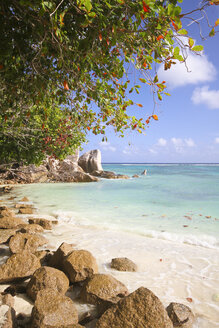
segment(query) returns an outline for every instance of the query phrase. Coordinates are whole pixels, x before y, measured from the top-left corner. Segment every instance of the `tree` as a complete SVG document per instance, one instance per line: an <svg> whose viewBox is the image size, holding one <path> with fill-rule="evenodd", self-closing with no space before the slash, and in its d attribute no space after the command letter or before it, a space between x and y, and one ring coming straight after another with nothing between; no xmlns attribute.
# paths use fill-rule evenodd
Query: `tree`
<svg viewBox="0 0 219 328"><path fill-rule="evenodd" d="M6 163L16 161L27 163L40 163L46 154L61 158L74 151L85 139L87 131L91 130L95 134L105 134L106 126L113 126L116 132L122 135L125 129L136 130L141 133L152 119L158 120L157 115L152 112L151 116L138 119L128 114L129 106L143 106L133 102L129 95L133 92L139 93L141 85L150 86L159 101L165 93L165 81L160 82L153 68L153 63L164 64L165 69L169 69L178 60L183 62L185 59L179 49L187 49L193 52L200 52L204 47L194 45L194 41L182 27L182 20L189 14L182 13L179 4L182 0L49 0L9 0L5 1L1 0L0 7L1 50L0 55L0 102L1 106L0 121L0 162ZM141 73L140 81L130 82L128 74L133 68ZM203 12L208 6L219 4L217 0L212 1L204 0L200 7L193 11ZM217 20L210 31L210 36L214 34L219 23ZM180 36L186 36L187 42L181 41Z"/></svg>

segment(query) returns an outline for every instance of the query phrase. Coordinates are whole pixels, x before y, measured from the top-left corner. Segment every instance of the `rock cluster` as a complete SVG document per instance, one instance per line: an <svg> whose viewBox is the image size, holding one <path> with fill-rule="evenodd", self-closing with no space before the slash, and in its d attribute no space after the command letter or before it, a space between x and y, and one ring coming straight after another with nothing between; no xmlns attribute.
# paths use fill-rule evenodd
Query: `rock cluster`
<svg viewBox="0 0 219 328"><path fill-rule="evenodd" d="M32 164L28 166L20 166L13 169L13 176L10 170L0 174L0 183L10 184L19 183L33 183L56 182L95 182L99 180L99 178L114 179L128 179L129 177L125 175L117 174L113 172L108 171L104 171L101 164L101 154L100 150L92 150L80 156L77 150L75 156L69 156L63 160L58 160L48 157L41 166L36 166ZM25 207L25 208L21 205L19 210L21 214L31 214L31 208Z"/></svg>
<svg viewBox="0 0 219 328"><path fill-rule="evenodd" d="M183 304L171 303L166 310L158 297L149 289L142 287L130 294L125 285L109 274L102 274L98 272L98 266L95 258L88 250L77 250L73 244L62 243L54 253L44 250L37 249L48 241L40 233L53 226L46 221L37 221L30 219L28 224L23 222L14 229L5 227L0 229L0 243L7 245L11 254L4 264L0 265L0 283L12 284L0 296L0 325L4 328L26 327L31 328L81 328L85 327L106 328L171 328L176 327L191 328L194 320L194 316L189 308ZM17 293L25 293L30 300L34 302L31 316L26 318L21 314L15 312L13 295ZM111 267L121 271L136 271L137 267L132 261L126 258L117 258L112 260ZM86 313L82 316L78 315L72 292L75 288L79 289L77 298L79 302L92 304L95 309L92 313ZM0 206L0 222L6 218L10 222L17 218L15 213L5 206ZM19 211L21 207L19 202L15 208ZM23 203L29 200L23 199ZM65 295L67 291L69 298Z"/></svg>

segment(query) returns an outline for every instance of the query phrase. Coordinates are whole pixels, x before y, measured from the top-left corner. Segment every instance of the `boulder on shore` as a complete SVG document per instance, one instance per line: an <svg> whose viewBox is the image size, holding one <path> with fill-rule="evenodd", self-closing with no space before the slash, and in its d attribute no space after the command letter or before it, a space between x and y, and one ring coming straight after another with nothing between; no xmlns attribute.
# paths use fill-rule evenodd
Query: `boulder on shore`
<svg viewBox="0 0 219 328"><path fill-rule="evenodd" d="M73 244L70 244L63 242L51 257L48 264L50 266L63 271L63 263L66 256L75 250L73 247Z"/></svg>
<svg viewBox="0 0 219 328"><path fill-rule="evenodd" d="M80 298L86 303L94 304L99 306L99 312L103 313L107 308L113 304L117 303L120 299L128 295L128 291L125 285L116 279L112 276L107 274L96 274L85 282L83 286L80 294Z"/></svg>
<svg viewBox="0 0 219 328"><path fill-rule="evenodd" d="M61 271L51 267L43 266L35 271L33 275L27 285L27 294L31 299L35 300L37 295L40 290L48 289L52 289L52 290L64 295L66 292L69 286L69 281L66 275Z"/></svg>
<svg viewBox="0 0 219 328"><path fill-rule="evenodd" d="M73 302L70 298L63 295L54 291L45 289L38 292L34 306L32 310L31 319L31 323L30 328L60 328L67 327L71 328L78 323L78 316L76 308Z"/></svg>
<svg viewBox="0 0 219 328"><path fill-rule="evenodd" d="M111 264L111 268L115 269L119 271L126 271L135 272L137 271L137 267L135 263L129 259L125 257L121 258L116 258L112 259Z"/></svg>
<svg viewBox="0 0 219 328"><path fill-rule="evenodd" d="M36 251L38 247L44 245L48 242L45 237L41 236L41 235L25 233L18 233L11 237L11 238L9 242L9 248L12 254L13 253L18 253L25 250L30 252L32 253Z"/></svg>
<svg viewBox="0 0 219 328"><path fill-rule="evenodd" d="M85 172L90 173L94 171L103 171L101 163L101 154L100 150L96 149L97 150L92 150L85 153L81 156L80 157L78 161L78 164Z"/></svg>
<svg viewBox="0 0 219 328"><path fill-rule="evenodd" d="M123 327L132 328L173 328L173 325L164 307L161 302L155 294L151 291L143 287L141 287L126 297L121 300L115 305L109 308L101 317L96 324L96 328L125 328Z"/></svg>
<svg viewBox="0 0 219 328"><path fill-rule="evenodd" d="M170 318L173 323L173 326L179 328L192 328L192 326L194 322L194 315L189 307L183 304L171 302L169 305L166 309L168 314Z"/></svg>
<svg viewBox="0 0 219 328"><path fill-rule="evenodd" d="M67 275L71 283L83 281L97 273L98 273L98 268L96 260L90 252L86 250L75 250L65 257L63 264L63 269L64 271Z"/></svg>
<svg viewBox="0 0 219 328"><path fill-rule="evenodd" d="M0 266L0 283L6 283L30 277L41 265L40 260L33 254L27 251L23 251L23 252L12 255L4 264Z"/></svg>
<svg viewBox="0 0 219 328"><path fill-rule="evenodd" d="M15 229L0 229L0 244L7 243L9 241L10 237L15 235L17 230Z"/></svg>

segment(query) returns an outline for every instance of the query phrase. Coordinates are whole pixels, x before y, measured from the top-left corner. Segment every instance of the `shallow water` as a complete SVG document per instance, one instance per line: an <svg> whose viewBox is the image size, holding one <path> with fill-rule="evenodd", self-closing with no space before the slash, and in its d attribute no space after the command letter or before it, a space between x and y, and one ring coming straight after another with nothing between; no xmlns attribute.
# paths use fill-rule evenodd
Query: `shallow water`
<svg viewBox="0 0 219 328"><path fill-rule="evenodd" d="M139 174L147 168L147 176L126 180L102 180L97 183L73 184L39 184L19 187L21 193L31 193L31 197L40 209L58 216L60 220L80 225L92 225L112 230L126 231L154 238L170 240L212 248L219 247L218 239L219 231L219 166L203 165L117 165L104 165L104 170L110 170L128 175Z"/></svg>

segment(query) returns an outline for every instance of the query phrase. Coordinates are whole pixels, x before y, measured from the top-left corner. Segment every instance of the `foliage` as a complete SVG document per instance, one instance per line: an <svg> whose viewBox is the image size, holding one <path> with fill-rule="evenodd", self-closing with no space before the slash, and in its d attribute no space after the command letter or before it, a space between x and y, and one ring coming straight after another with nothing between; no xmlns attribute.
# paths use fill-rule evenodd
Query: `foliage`
<svg viewBox="0 0 219 328"><path fill-rule="evenodd" d="M125 129L136 130L141 133L152 119L159 120L155 114L139 119L128 114L129 106L143 107L131 99L131 92L138 93L141 86L151 87L154 94L160 101L165 93L165 81L159 82L157 75L153 68L154 63L163 64L166 70L178 61L184 62L181 49L188 49L193 52L199 52L204 48L194 44L194 40L188 36L188 32L182 28L182 20L187 15L181 13L180 0L47 0L7 0L0 3L1 50L0 55L0 103L1 107L0 120L0 162L22 161L26 163L40 162L46 154L62 158L84 142L87 131L91 131L95 134L105 134L106 126L113 126L116 132L122 135ZM136 69L141 73L140 81L130 82L128 74ZM200 8L194 10L201 11L210 5L218 5L217 1L210 2L205 0ZM188 39L185 45L180 39L180 35ZM214 33L219 22L215 22Z"/></svg>

